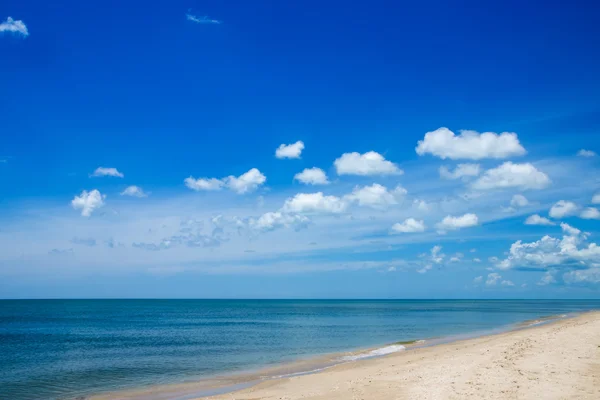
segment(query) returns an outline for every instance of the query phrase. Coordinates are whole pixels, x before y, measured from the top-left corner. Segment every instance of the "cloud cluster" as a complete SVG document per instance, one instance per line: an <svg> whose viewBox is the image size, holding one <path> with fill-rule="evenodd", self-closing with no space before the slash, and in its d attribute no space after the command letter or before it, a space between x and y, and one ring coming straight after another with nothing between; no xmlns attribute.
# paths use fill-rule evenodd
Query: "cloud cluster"
<svg viewBox="0 0 600 400"><path fill-rule="evenodd" d="M361 176L384 175L400 175L404 173L397 165L387 160L380 154L373 151L362 154L357 152L345 153L333 162L338 175L357 175Z"/></svg>
<svg viewBox="0 0 600 400"><path fill-rule="evenodd" d="M389 206L398 204L401 199L406 195L407 191L403 187L398 186L390 192L385 186L376 183L370 186L355 187L351 194L346 195L344 199L350 202L355 202L361 206L365 206L377 209L384 209Z"/></svg>
<svg viewBox="0 0 600 400"><path fill-rule="evenodd" d="M287 213L314 214L338 214L344 212L347 207L347 203L341 198L334 196L327 196L320 192L315 193L298 193L293 197L286 200L283 206L282 210Z"/></svg>
<svg viewBox="0 0 600 400"><path fill-rule="evenodd" d="M99 167L89 176L94 177L103 177L107 176L123 178L124 174L120 172L115 168L111 168Z"/></svg>
<svg viewBox="0 0 600 400"><path fill-rule="evenodd" d="M541 216L537 214L535 214L530 216L525 220L525 224L528 225L534 225L551 226L556 225L556 224L547 218Z"/></svg>
<svg viewBox="0 0 600 400"><path fill-rule="evenodd" d="M309 220L306 216L281 212L269 212L264 214L257 219L251 219L249 223L250 228L260 231L271 231L280 228L294 227L296 229L306 226L309 222Z"/></svg>
<svg viewBox="0 0 600 400"><path fill-rule="evenodd" d="M575 203L569 201L561 200L552 206L549 212L549 216L555 219L562 219L562 218L575 215L577 213L578 207Z"/></svg>
<svg viewBox="0 0 600 400"><path fill-rule="evenodd" d="M407 218L401 223L397 223L393 225L391 229L393 233L409 233L424 232L426 229L426 227L423 220L417 220L413 218Z"/></svg>
<svg viewBox="0 0 600 400"><path fill-rule="evenodd" d="M508 256L496 264L497 268L503 269L547 270L550 268L577 268L582 269L600 266L600 247L595 243L587 243L588 235L573 227L565 223L559 224L564 234L561 240L547 235L537 241L529 243L524 243L520 240L512 244Z"/></svg>
<svg viewBox="0 0 600 400"><path fill-rule="evenodd" d="M106 196L101 194L97 189L94 189L89 192L84 189L79 196L75 196L71 203L71 204L74 209L81 209L81 215L85 217L89 217L97 208L104 206L104 200Z"/></svg>
<svg viewBox="0 0 600 400"><path fill-rule="evenodd" d="M426 133L424 139L418 142L416 149L417 154L421 155L430 154L445 159L466 159L477 160L489 158L498 159L524 155L526 152L518 140L516 133L505 132L498 134L491 132L477 133L479 132L468 130L461 130L459 136L447 128L443 127L434 131Z"/></svg>
<svg viewBox="0 0 600 400"><path fill-rule="evenodd" d="M455 171L450 171L448 167L444 166L440 166L439 173L441 178L450 180L463 179L480 175L480 164L458 164L454 170Z"/></svg>
<svg viewBox="0 0 600 400"><path fill-rule="evenodd" d="M303 141L296 141L298 142L289 145L281 144L276 150L275 154L276 158L282 159L286 158L291 159L296 159L300 158L302 152L305 147Z"/></svg>
<svg viewBox="0 0 600 400"><path fill-rule="evenodd" d="M202 178L196 179L190 176L184 180L185 185L189 188L196 191L210 191L219 190L225 187L239 194L243 194L255 191L257 189L266 182L266 176L257 169L253 168L238 177L230 176L221 179L211 178Z"/></svg>
<svg viewBox="0 0 600 400"><path fill-rule="evenodd" d="M592 157L596 156L596 153L594 151L583 149L581 149L577 154L578 156L583 157Z"/></svg>
<svg viewBox="0 0 600 400"><path fill-rule="evenodd" d="M487 170L483 175L472 184L472 188L476 190L486 190L516 188L522 190L543 189L547 187L551 184L551 180L544 172L540 171L530 163L517 164L510 162L506 162L495 168Z"/></svg>
<svg viewBox="0 0 600 400"><path fill-rule="evenodd" d="M294 180L298 180L302 183L309 185L326 185L330 183L327 176L323 170L319 168L314 167L312 168L305 168L302 172L298 173L294 176Z"/></svg>
<svg viewBox="0 0 600 400"><path fill-rule="evenodd" d="M131 185L121 192L120 195L125 196L135 197L142 198L147 197L148 195L141 187L133 185Z"/></svg>
<svg viewBox="0 0 600 400"><path fill-rule="evenodd" d="M26 37L29 35L28 29L22 20L15 20L9 16L4 22L0 23L0 33L9 33Z"/></svg>
<svg viewBox="0 0 600 400"><path fill-rule="evenodd" d="M478 225L478 216L472 213L468 213L461 216L457 216L457 217L449 215L444 218L441 222L437 224L437 228L442 231L449 230L454 230L471 227Z"/></svg>

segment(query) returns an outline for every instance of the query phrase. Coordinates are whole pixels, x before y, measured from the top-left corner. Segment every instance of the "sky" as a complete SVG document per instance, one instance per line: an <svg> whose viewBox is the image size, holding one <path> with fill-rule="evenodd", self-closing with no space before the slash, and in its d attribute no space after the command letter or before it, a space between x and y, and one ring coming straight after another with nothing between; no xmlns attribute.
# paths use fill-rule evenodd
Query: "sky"
<svg viewBox="0 0 600 400"><path fill-rule="evenodd" d="M589 1L557 2L450 2L234 1L106 2L5 0L0 5L0 260L0 298L596 298L600 297L600 70L600 6Z"/></svg>

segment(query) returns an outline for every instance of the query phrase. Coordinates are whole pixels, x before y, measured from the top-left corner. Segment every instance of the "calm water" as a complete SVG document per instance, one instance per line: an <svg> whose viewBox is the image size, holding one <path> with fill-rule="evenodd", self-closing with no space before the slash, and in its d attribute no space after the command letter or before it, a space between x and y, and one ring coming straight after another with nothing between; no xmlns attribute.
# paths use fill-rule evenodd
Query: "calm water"
<svg viewBox="0 0 600 400"><path fill-rule="evenodd" d="M127 300L43 300L15 301L0 301L0 399L68 399L103 391L182 381L276 364L313 355L386 344L391 342L457 334L490 329L544 316L600 308L600 301L331 301Z"/></svg>

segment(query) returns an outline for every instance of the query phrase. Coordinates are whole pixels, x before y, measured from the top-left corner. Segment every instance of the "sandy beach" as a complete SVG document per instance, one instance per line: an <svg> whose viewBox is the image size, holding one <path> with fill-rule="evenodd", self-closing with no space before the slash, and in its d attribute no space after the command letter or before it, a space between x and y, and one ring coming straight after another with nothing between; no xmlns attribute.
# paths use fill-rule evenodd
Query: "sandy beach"
<svg viewBox="0 0 600 400"><path fill-rule="evenodd" d="M266 381L244 390L206 398L213 400L251 400L338 399L342 400L357 399L381 400L386 399L600 399L600 312L590 312L571 318L500 334L405 351L378 358L361 360L336 366L318 373Z"/></svg>

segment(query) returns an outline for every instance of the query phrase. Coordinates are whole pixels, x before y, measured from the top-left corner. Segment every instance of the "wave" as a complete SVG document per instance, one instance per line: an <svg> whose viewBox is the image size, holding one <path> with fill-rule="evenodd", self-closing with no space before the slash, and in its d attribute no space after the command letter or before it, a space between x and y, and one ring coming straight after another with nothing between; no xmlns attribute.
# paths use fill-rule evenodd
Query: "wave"
<svg viewBox="0 0 600 400"><path fill-rule="evenodd" d="M355 361L361 359L374 357L381 356L389 354L406 350L406 347L402 345L391 345L369 351L352 355L345 356L340 358L340 360L345 361Z"/></svg>

